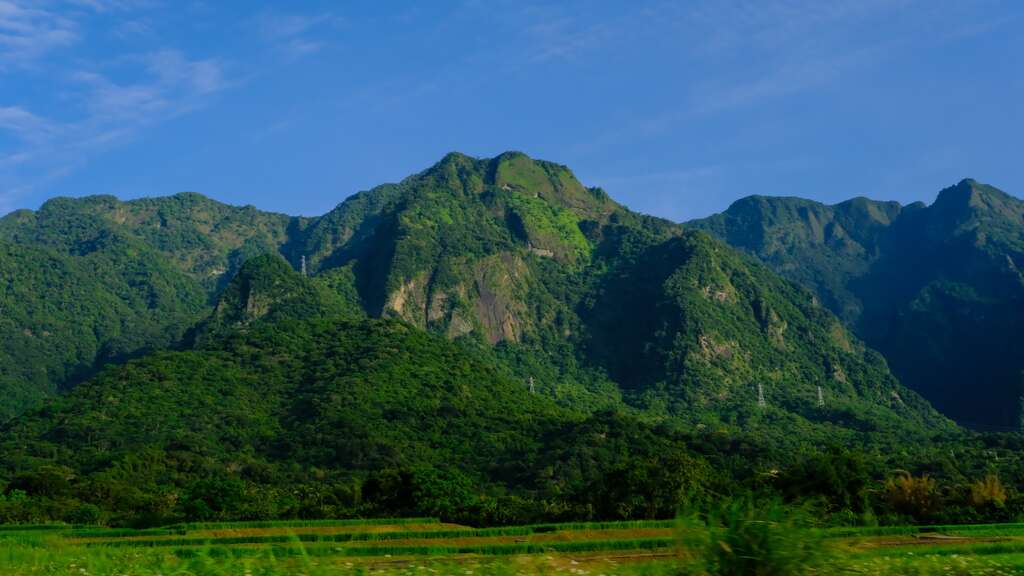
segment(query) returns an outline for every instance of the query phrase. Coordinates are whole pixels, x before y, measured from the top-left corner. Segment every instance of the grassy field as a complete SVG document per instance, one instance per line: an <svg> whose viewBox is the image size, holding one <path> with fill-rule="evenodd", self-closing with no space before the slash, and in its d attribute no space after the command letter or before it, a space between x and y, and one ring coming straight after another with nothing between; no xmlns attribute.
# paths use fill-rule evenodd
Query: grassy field
<svg viewBox="0 0 1024 576"><path fill-rule="evenodd" d="M694 553L680 545L683 528L672 521L551 524L480 529L439 522L431 518L408 519L186 524L146 530L107 529L69 526L0 526L0 575L196 575L230 575L249 576L297 574L316 576L331 574L462 574L467 575L560 574L651 575L684 573L679 561ZM886 575L935 574L984 575L1024 574L1024 524L962 526L847 528L818 532L834 560L826 573Z"/></svg>

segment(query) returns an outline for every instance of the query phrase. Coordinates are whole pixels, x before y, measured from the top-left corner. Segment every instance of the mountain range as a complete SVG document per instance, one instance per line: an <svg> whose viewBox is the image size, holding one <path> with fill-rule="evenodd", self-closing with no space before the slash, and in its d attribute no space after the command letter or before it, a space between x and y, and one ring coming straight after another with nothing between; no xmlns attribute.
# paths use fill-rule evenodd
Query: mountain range
<svg viewBox="0 0 1024 576"><path fill-rule="evenodd" d="M1024 340L1019 335L1024 318L1024 202L990 186L967 180L941 191L933 204L914 203L907 206L858 198L832 206L801 199L753 196L738 201L721 214L689 223L690 228L703 229L754 256L785 277L808 288L870 346L882 352L900 381L924 396L945 414L967 425L982 428L1019 429L1024 388Z"/></svg>
<svg viewBox="0 0 1024 576"><path fill-rule="evenodd" d="M226 206L196 194L123 202L110 197L52 200L37 212L17 211L0 220L0 238L13 264L2 266L6 279L4 380L19 393L5 407L10 414L36 397L72 387L107 363L184 343L187 330L212 311L215 319L238 321L240 291L247 292L244 316L265 316L274 298L259 303L249 286L227 285L249 256L274 252L315 279L317 290L336 298L335 309L377 318L393 318L452 339L469 339L494 345L512 362L535 362L542 388L556 396L597 403L624 394L629 402L657 405L674 414L691 413L693 405L748 405L758 385L781 397L798 396L814 406L818 385L837 396L868 397L887 407L906 395L880 361L810 296L705 235L667 221L630 212L600 190L584 188L566 167L510 153L484 161L453 153L423 173L355 195L321 218L293 218ZM788 372L800 372L807 388L789 382ZM864 373L868 378L850 379L847 373Z"/></svg>
<svg viewBox="0 0 1024 576"><path fill-rule="evenodd" d="M860 448L885 458L916 454L935 469L949 468L954 452L929 453L937 438L963 438L964 432L931 405L966 424L1012 426L1017 418L1022 352L1013 331L1022 317L1022 201L969 180L943 192L931 207L856 199L833 207L791 198L747 197L713 218L681 224L632 212L598 189L583 186L567 167L512 152L485 160L452 153L422 173L354 195L320 218L293 217L222 204L195 193L122 202L112 197L61 198L0 218L0 430L0 481L63 502L94 504L126 520L232 516L272 517L297 514L291 485L317 492L318 513L443 513L401 500L399 493L484 486L473 513L497 522L511 513L519 519L671 513L683 492L720 490L725 478L756 479L827 443ZM244 480L247 502L272 508L238 510L208 495L212 476L220 492ZM627 477L647 499L622 512L624 494L607 494ZM328 483L336 508L323 508ZM676 486L669 499L656 486Z"/></svg>

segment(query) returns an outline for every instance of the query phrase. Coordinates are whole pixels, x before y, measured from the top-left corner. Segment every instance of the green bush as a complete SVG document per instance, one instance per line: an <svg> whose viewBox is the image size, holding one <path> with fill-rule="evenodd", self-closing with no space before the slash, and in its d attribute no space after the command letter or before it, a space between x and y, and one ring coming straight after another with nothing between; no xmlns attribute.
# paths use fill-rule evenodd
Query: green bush
<svg viewBox="0 0 1024 576"><path fill-rule="evenodd" d="M788 501L798 501L806 499L808 495L816 495L822 502L825 512L854 520L857 514L867 511L867 491L871 478L864 453L849 450L841 446L833 445L823 451L816 452L799 460L777 478L778 488Z"/></svg>
<svg viewBox="0 0 1024 576"><path fill-rule="evenodd" d="M886 502L890 510L899 514L912 517L919 522L940 510L942 506L941 498L935 480L926 475L917 477L903 470L897 472L895 476L886 481L884 492Z"/></svg>
<svg viewBox="0 0 1024 576"><path fill-rule="evenodd" d="M813 525L806 509L789 507L776 500L759 503L751 497L726 500L704 513L684 513L680 527L682 548L681 566L683 574L697 576L784 576L829 573L830 558L821 533Z"/></svg>
<svg viewBox="0 0 1024 576"><path fill-rule="evenodd" d="M95 525L99 524L102 517L102 511L98 506L87 503L83 503L68 512L65 519L68 523L78 525Z"/></svg>

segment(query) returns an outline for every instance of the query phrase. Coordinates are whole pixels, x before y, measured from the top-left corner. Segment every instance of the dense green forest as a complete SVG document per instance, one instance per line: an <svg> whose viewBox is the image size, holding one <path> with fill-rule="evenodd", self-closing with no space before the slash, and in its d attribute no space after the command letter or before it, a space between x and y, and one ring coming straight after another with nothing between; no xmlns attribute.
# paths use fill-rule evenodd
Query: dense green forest
<svg viewBox="0 0 1024 576"><path fill-rule="evenodd" d="M930 207L920 203L905 206L859 198L831 206L794 198L751 197L736 202L724 213L688 225L706 230L759 258L781 274L810 289L871 346L882 352L900 381L925 396L941 411L967 425L987 429L1018 429L1021 420L1020 400L1024 391L1024 341L1018 335L1024 315L1024 202L995 188L969 179L942 191Z"/></svg>
<svg viewBox="0 0 1024 576"><path fill-rule="evenodd" d="M1024 485L1017 435L980 435L961 429L890 372L888 358L857 337L870 310L854 280L904 265L893 255L865 260L860 253L894 243L895 223L932 209L854 201L849 208L826 207L830 218L858 232L830 281L808 272L786 274L793 260L757 260L714 236L762 255L736 238L746 229L728 218L703 224L711 233L631 212L597 189L583 187L566 167L508 152L490 160L451 154L420 174L352 196L322 218L294 218L219 204L196 194L123 202L110 197L51 200L37 212L17 211L0 220L0 377L5 423L0 429L0 521L63 521L150 525L193 519L423 515L483 524L560 520L670 517L680 505L748 491L815 503L833 522L960 521L1016 517L1024 505L1016 491ZM997 259L1020 232L1002 219L971 228ZM824 267L832 256L811 239L790 252ZM793 200L750 200L786 214L819 208ZM1010 282L1004 295L985 293L992 306L1020 306ZM788 242L807 231L795 226L769 229ZM915 224L942 238L944 219ZM925 340L918 354L941 354ZM901 334L906 345L925 339ZM1016 199L992 196L1011 208Z"/></svg>
<svg viewBox="0 0 1024 576"><path fill-rule="evenodd" d="M0 219L0 365L0 422L58 391L74 386L107 364L177 344L190 327L206 315L216 296L246 258L277 250L290 226L301 226L302 220L223 205L196 194L180 194L172 197L121 202L108 195L78 199L59 198L46 202L38 212L16 211Z"/></svg>

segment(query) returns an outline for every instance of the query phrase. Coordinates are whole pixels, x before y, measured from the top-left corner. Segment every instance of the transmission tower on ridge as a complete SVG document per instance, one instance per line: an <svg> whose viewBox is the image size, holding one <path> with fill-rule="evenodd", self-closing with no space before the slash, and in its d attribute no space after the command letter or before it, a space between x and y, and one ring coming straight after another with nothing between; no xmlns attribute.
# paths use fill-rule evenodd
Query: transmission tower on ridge
<svg viewBox="0 0 1024 576"><path fill-rule="evenodd" d="M528 381L529 387L529 392L532 394L536 393L535 388L535 382L533 377L531 376Z"/></svg>
<svg viewBox="0 0 1024 576"><path fill-rule="evenodd" d="M818 407L824 407L824 404L823 391L820 385L817 387L818 403Z"/></svg>
<svg viewBox="0 0 1024 576"><path fill-rule="evenodd" d="M765 401L763 385L759 383L758 386L758 406L763 408L766 407L766 401Z"/></svg>

